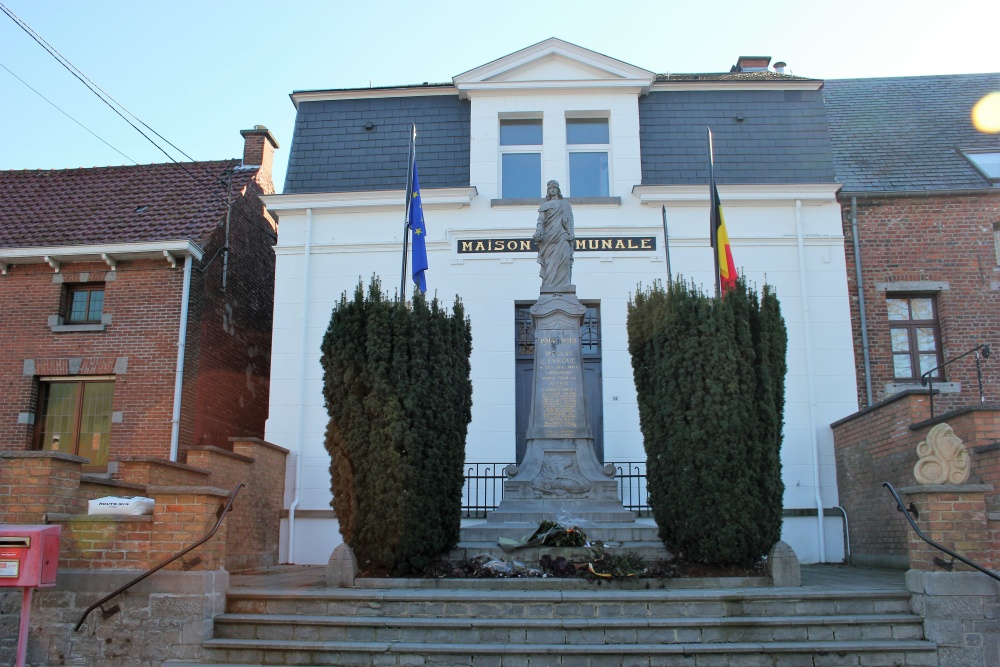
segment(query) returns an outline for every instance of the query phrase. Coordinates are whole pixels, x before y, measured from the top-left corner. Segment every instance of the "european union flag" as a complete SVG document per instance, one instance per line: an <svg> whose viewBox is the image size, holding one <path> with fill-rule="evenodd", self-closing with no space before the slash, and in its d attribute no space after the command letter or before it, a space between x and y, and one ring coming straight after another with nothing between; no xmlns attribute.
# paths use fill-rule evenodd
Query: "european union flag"
<svg viewBox="0 0 1000 667"><path fill-rule="evenodd" d="M416 162L414 161L412 168L411 196L409 202L408 219L412 237L412 247L413 251L412 264L412 275L414 283L419 287L422 292L426 292L425 272L428 267L426 244L426 230L421 201Z"/></svg>

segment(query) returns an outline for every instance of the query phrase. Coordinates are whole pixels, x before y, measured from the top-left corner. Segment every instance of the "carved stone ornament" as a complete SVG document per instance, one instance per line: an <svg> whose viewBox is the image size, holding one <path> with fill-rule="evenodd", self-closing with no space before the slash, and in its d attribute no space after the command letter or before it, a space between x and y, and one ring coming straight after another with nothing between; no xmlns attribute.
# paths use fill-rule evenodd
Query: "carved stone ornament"
<svg viewBox="0 0 1000 667"><path fill-rule="evenodd" d="M546 452L544 458L541 471L534 481L532 485L537 495L542 496L554 495L561 496L572 494L587 493L592 487L592 483L580 473L573 454L571 453L559 454Z"/></svg>
<svg viewBox="0 0 1000 667"><path fill-rule="evenodd" d="M941 423L930 429L925 440L918 445L916 449L919 460L914 468L914 475L918 484L963 484L968 480L970 472L970 462L969 455L961 439L956 436L949 424Z"/></svg>

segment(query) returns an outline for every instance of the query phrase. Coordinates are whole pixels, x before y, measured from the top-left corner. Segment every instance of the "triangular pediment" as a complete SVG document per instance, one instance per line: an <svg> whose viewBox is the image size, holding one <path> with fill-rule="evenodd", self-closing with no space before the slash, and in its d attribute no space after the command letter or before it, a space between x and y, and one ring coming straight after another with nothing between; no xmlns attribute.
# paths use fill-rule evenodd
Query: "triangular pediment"
<svg viewBox="0 0 1000 667"><path fill-rule="evenodd" d="M654 80L656 74L624 62L555 38L551 38L456 76L453 81L463 97L480 92L487 93L492 92L557 88L562 90L603 88L627 91L645 92Z"/></svg>

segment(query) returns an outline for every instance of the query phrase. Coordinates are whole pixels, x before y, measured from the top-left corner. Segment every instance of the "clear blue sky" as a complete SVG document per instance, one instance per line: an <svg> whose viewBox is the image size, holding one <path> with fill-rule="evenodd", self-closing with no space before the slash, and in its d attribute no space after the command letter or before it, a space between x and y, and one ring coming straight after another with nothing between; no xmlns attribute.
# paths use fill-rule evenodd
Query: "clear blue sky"
<svg viewBox="0 0 1000 667"><path fill-rule="evenodd" d="M553 35L655 72L726 72L739 55L768 55L787 62L793 74L819 78L894 76L1000 71L1000 3L993 0L879 0L830 2L576 0L569 2L471 0L408 2L169 0L0 0L98 85L163 136L197 160L239 157L243 143L238 131L262 123L270 128L282 146L276 157L275 185L282 187L294 119L290 91L450 81L453 76ZM59 112L0 67L0 169L54 169L131 163ZM4 15L0 13L0 63L137 163L162 162L168 159L115 115Z"/></svg>

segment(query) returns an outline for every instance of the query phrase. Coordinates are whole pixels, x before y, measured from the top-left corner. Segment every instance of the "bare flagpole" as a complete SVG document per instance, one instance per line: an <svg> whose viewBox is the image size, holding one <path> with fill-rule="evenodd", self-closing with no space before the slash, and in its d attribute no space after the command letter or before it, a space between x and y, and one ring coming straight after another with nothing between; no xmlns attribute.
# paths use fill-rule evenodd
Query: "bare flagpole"
<svg viewBox="0 0 1000 667"><path fill-rule="evenodd" d="M666 264L667 280L667 284L669 287L672 283L672 274L670 258L669 238L667 220L667 214L665 204L662 207L662 216L664 235L664 243Z"/></svg>
<svg viewBox="0 0 1000 667"><path fill-rule="evenodd" d="M416 131L415 122L411 126L411 131L410 142L408 148L408 161L405 194L404 207L403 246L400 291L400 296L401 302L405 303L406 299L406 278L408 258L408 251L409 239L408 234L410 226L409 214L410 210L410 202L412 195L412 176L413 166L415 159L415 143Z"/></svg>

